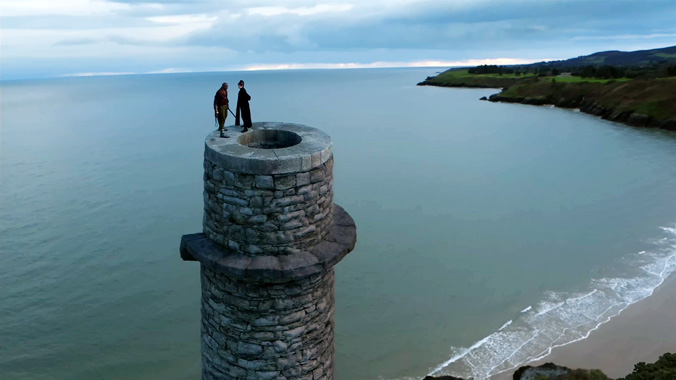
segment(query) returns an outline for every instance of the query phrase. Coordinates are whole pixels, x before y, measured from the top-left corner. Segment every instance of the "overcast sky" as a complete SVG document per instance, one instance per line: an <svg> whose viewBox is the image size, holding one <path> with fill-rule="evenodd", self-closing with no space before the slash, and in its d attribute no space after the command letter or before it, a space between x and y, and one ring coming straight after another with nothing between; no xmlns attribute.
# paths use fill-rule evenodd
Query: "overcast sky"
<svg viewBox="0 0 676 380"><path fill-rule="evenodd" d="M332 67L449 66L494 62L505 64L569 58L605 50L638 50L676 45L676 0L447 0L425 1L403 0L340 0L321 2L298 0L283 1L261 0L116 0L1 0L0 5L0 79L8 79L98 74Z"/></svg>

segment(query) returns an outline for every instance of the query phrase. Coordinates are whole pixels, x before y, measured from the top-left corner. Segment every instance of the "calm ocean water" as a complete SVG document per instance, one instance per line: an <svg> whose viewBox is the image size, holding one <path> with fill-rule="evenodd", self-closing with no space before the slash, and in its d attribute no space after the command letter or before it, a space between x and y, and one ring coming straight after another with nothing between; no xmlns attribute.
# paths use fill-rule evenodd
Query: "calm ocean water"
<svg viewBox="0 0 676 380"><path fill-rule="evenodd" d="M385 69L179 74L0 82L0 372L2 379L199 379L199 265L181 261L177 252L181 234L201 231L203 140L215 128L210 105L220 82L247 81L254 121L289 121L318 127L333 137L335 160L335 200L356 219L359 237L356 250L336 267L336 379L418 379L429 373L482 378L547 354L551 347L584 338L591 329L653 291L676 267L676 133L627 127L568 110L477 101L496 90L415 87L435 69Z"/></svg>

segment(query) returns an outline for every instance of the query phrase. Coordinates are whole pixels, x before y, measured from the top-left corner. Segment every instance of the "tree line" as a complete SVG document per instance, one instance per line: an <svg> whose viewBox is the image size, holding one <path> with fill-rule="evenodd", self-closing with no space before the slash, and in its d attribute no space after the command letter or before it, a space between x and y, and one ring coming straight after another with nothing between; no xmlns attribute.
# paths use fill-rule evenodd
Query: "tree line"
<svg viewBox="0 0 676 380"><path fill-rule="evenodd" d="M605 65L567 66L554 66L545 63L540 64L521 66L512 66L482 65L467 69L469 74L486 74L511 75L519 76L523 75L527 75L543 77L548 76L557 76L564 72L568 72L573 76L578 76L584 78L613 79L622 78L652 78L676 76L676 64L671 64L665 63L640 66Z"/></svg>

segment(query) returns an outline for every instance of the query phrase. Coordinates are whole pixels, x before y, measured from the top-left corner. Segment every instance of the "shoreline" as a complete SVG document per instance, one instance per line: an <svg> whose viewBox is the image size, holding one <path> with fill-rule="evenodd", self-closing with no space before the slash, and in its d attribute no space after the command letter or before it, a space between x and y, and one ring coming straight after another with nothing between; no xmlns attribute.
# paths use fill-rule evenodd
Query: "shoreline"
<svg viewBox="0 0 676 380"><path fill-rule="evenodd" d="M492 102L513 103L532 105L549 105L566 109L578 109L584 113L633 127L657 129L676 131L676 115L674 114L673 103L676 99L671 95L663 95L671 83L656 80L652 81L636 80L625 82L613 82L604 84L583 82L575 83L536 81L516 80L508 78L461 78L454 82L435 82L432 76L416 85L450 88L498 88L499 92L480 99ZM652 109L657 104L672 104L661 113Z"/></svg>
<svg viewBox="0 0 676 380"><path fill-rule="evenodd" d="M513 103L541 106L552 106L564 109L577 109L584 113L601 118L608 121L617 122L631 127L644 128L659 129L671 131L676 131L676 118L669 118L664 120L658 121L637 112L631 111L620 111L613 107L605 106L593 101L579 101L563 98L565 97L551 99L547 98L519 97L511 97L500 95L504 92L504 88L500 93L493 94L485 99L479 99L492 102Z"/></svg>
<svg viewBox="0 0 676 380"><path fill-rule="evenodd" d="M542 359L524 364L523 365L537 366L549 362L570 368L599 369L612 379L623 377L631 373L635 364L640 362L653 363L666 352L676 353L676 274L672 274L649 296L629 306L618 315L591 332L587 338L570 344L552 349L551 353ZM490 380L511 380L515 370L491 376Z"/></svg>

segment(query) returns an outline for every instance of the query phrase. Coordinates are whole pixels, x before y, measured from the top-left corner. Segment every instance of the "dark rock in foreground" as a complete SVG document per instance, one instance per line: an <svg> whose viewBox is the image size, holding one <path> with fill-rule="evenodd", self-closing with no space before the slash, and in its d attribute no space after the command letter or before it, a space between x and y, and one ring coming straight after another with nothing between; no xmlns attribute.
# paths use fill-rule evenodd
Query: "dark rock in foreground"
<svg viewBox="0 0 676 380"><path fill-rule="evenodd" d="M464 379L452 376L441 376L439 377L427 376L422 380L464 380Z"/></svg>
<svg viewBox="0 0 676 380"><path fill-rule="evenodd" d="M569 368L557 365L553 363L546 363L538 367L526 366L520 367L513 375L513 380L538 380L553 379L563 375L566 375L574 371ZM438 377L428 376L422 380L464 380L464 379L452 376L442 376ZM579 378L583 380L587 378ZM603 379L606 377L598 379Z"/></svg>
<svg viewBox="0 0 676 380"><path fill-rule="evenodd" d="M526 366L520 367L513 375L513 380L528 380L545 379L554 378L568 374L572 371L570 368L559 366L553 363L546 363L538 367Z"/></svg>
<svg viewBox="0 0 676 380"><path fill-rule="evenodd" d="M603 372L597 369L588 370L582 369L572 369L552 363L546 363L538 367L524 366L515 371L513 375L513 380L611 380ZM676 354L665 353L654 363L647 363L641 362L636 364L632 373L623 378L616 380L676 380ZM463 380L463 379L451 376L442 376L438 377L428 376L422 380Z"/></svg>

